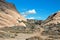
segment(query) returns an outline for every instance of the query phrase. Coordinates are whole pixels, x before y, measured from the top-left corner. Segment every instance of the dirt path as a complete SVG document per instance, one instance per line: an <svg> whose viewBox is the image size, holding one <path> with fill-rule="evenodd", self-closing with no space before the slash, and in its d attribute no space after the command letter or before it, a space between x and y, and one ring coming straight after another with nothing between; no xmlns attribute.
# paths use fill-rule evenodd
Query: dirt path
<svg viewBox="0 0 60 40"><path fill-rule="evenodd" d="M17 34L19 35L15 38L19 40L24 40L28 38L35 37L35 36L43 38L43 37L46 38L48 37L46 36L42 36L41 33L44 29L42 29L42 27L40 32L38 32L31 34L22 34L24 33Z"/></svg>
<svg viewBox="0 0 60 40"><path fill-rule="evenodd" d="M3 40L25 40L25 39L37 36L37 37L46 38L48 36L43 36L42 37L41 32L45 30L44 29L40 28L41 29L40 32L36 32L31 34L19 33L18 36L14 37L16 38L4 39L0 39Z"/></svg>

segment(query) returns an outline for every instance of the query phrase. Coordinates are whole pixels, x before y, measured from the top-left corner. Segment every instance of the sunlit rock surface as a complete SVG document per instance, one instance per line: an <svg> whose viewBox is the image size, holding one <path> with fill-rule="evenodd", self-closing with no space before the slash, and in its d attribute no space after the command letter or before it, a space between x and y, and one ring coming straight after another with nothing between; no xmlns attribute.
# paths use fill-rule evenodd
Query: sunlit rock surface
<svg viewBox="0 0 60 40"><path fill-rule="evenodd" d="M10 3L6 2L4 1L6 0L0 0L0 28L4 27L8 27L17 26L27 26L21 21L28 21L20 14L19 13L16 9L14 5Z"/></svg>

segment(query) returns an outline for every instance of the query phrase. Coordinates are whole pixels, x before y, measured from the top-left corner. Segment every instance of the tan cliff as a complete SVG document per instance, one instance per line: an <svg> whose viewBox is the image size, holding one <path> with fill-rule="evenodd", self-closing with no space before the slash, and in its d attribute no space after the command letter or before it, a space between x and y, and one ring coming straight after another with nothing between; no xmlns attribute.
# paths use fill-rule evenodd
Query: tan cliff
<svg viewBox="0 0 60 40"><path fill-rule="evenodd" d="M21 21L28 21L20 14L19 13L16 9L14 5L10 3L6 2L4 1L6 0L0 0L0 28L4 27L8 27L17 26L27 26Z"/></svg>

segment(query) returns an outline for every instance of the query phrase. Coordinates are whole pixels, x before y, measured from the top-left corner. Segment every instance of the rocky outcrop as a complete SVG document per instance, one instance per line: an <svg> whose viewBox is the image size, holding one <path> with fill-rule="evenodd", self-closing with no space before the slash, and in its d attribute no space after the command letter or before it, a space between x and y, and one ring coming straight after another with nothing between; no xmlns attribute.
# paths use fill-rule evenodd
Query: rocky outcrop
<svg viewBox="0 0 60 40"><path fill-rule="evenodd" d="M42 25L44 29L44 30L41 34L42 36L46 36L48 37L44 39L49 40L60 40L60 12L56 12L58 13L55 13L47 18Z"/></svg>
<svg viewBox="0 0 60 40"><path fill-rule="evenodd" d="M55 24L56 24L60 23L60 12L56 12L58 13L55 13L47 18L45 21L44 25Z"/></svg>
<svg viewBox="0 0 60 40"><path fill-rule="evenodd" d="M0 28L4 27L8 27L17 26L27 26L21 21L28 21L20 14L19 13L16 9L14 5L10 3L6 2L4 1L6 0L0 0Z"/></svg>

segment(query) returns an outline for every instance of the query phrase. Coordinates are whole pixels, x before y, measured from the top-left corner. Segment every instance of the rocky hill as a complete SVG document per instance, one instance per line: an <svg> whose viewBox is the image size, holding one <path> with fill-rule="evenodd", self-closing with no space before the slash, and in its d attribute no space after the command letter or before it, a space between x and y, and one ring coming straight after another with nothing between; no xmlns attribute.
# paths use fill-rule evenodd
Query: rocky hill
<svg viewBox="0 0 60 40"><path fill-rule="evenodd" d="M56 12L58 13L55 13L47 18L42 24L42 26L44 29L44 30L41 35L46 36L47 36L46 40L60 40L60 12Z"/></svg>
<svg viewBox="0 0 60 40"><path fill-rule="evenodd" d="M19 13L16 9L14 5L10 3L6 2L4 1L6 0L0 0L0 28L4 27L8 27L17 26L27 26L22 22L20 21L28 21L20 14Z"/></svg>
<svg viewBox="0 0 60 40"><path fill-rule="evenodd" d="M52 24L56 24L60 23L60 12L56 12L58 13L55 13L51 15L45 20L43 24L46 25Z"/></svg>

